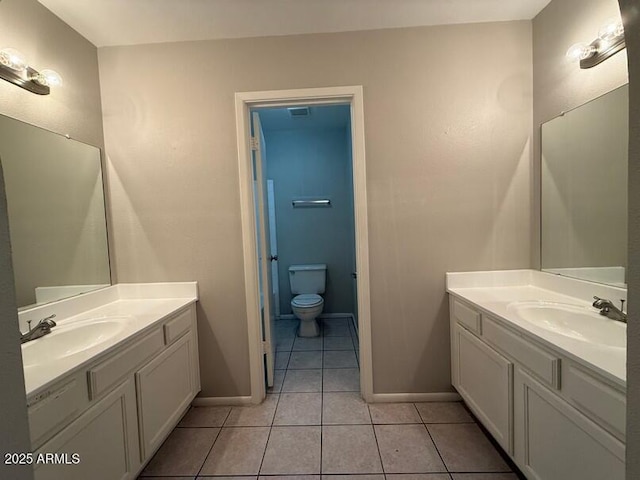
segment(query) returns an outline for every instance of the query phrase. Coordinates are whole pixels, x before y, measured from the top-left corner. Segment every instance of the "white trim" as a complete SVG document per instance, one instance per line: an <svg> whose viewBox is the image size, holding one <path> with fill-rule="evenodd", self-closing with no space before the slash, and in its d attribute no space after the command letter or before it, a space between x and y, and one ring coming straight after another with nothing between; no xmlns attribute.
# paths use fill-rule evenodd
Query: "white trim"
<svg viewBox="0 0 640 480"><path fill-rule="evenodd" d="M245 286L245 298L247 311L252 403L259 403L266 395L262 354L262 337L259 304L259 292L254 211L254 202L252 184L251 158L249 146L249 109L257 107L349 103L351 111L351 121L356 249L356 263L358 271L357 291L359 319L360 379L361 393L365 401L371 401L373 393L369 264L364 123L363 90L361 86L334 87L254 92L239 92L235 94L236 126L238 155Z"/></svg>
<svg viewBox="0 0 640 480"><path fill-rule="evenodd" d="M193 400L192 405L197 407L214 406L248 405L252 403L252 396L237 396L235 397L197 397Z"/></svg>
<svg viewBox="0 0 640 480"><path fill-rule="evenodd" d="M458 393L452 392L441 392L439 393L374 393L372 396L372 401L368 403L407 402L454 402L463 400Z"/></svg>
<svg viewBox="0 0 640 480"><path fill-rule="evenodd" d="M240 189L240 197L244 267L246 309L247 313L250 366L251 398L253 403L260 403L266 394L265 380L263 368L263 353L258 273L258 262L256 242L256 233L253 187L253 175L251 165L251 151L249 147L250 127L248 105L237 93L235 99L238 158ZM260 374L256 369L260 364Z"/></svg>

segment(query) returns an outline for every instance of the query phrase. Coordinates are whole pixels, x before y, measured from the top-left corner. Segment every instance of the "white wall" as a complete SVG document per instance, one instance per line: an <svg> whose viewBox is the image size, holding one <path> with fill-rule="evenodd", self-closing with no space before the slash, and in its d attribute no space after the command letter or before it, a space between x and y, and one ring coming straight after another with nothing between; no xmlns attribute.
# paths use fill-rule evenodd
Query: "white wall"
<svg viewBox="0 0 640 480"><path fill-rule="evenodd" d="M448 312L444 283L445 271L529 267L530 252L530 147L532 97L531 22L526 21L327 34L176 43L99 49L106 142L110 176L116 268L119 281L198 280L200 288L199 327L203 395L216 396L248 395L250 390L234 104L234 92L343 85L363 85L364 95L372 312L374 391L378 393L450 391Z"/></svg>

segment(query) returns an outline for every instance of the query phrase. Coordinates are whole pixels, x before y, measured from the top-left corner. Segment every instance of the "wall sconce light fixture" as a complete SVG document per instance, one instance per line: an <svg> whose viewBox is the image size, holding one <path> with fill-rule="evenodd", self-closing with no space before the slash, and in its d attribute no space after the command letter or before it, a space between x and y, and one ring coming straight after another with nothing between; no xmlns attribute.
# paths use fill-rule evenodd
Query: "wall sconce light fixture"
<svg viewBox="0 0 640 480"><path fill-rule="evenodd" d="M24 56L16 50L11 48L5 48L0 50L0 78L12 83L33 93L41 95L49 95L51 86L58 86L62 85L62 79L58 73L49 69L38 71L29 66Z"/></svg>
<svg viewBox="0 0 640 480"><path fill-rule="evenodd" d="M626 47L625 42L623 23L617 19L610 19L599 30L597 38L589 44L579 43L572 45L567 51L566 56L573 61L579 61L581 69L592 68Z"/></svg>

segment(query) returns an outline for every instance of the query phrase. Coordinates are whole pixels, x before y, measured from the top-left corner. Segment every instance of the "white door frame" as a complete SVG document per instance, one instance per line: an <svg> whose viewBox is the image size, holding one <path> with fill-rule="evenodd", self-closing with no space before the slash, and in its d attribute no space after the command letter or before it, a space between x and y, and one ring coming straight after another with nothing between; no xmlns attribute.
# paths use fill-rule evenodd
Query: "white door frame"
<svg viewBox="0 0 640 480"><path fill-rule="evenodd" d="M349 104L351 111L351 126L356 250L359 347L361 394L366 402L373 401L373 384L371 335L369 263L364 126L363 91L362 86L335 87L251 92L239 92L235 94L236 121L244 266L246 306L247 312L251 386L251 403L260 403L266 396L264 369L261 320L259 298L258 265L252 167L250 143L250 108L265 107L319 104Z"/></svg>

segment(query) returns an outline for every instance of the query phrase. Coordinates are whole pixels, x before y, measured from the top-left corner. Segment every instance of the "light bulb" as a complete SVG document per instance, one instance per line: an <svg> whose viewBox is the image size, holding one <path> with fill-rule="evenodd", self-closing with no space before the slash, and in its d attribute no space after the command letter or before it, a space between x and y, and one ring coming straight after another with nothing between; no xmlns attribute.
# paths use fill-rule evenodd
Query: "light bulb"
<svg viewBox="0 0 640 480"><path fill-rule="evenodd" d="M60 75L56 71L49 69L45 69L40 72L45 78L48 86L57 87L62 86L62 79Z"/></svg>
<svg viewBox="0 0 640 480"><path fill-rule="evenodd" d="M57 87L62 85L62 80L59 74L53 70L48 69L44 69L32 78L35 82L39 84L44 86Z"/></svg>
<svg viewBox="0 0 640 480"><path fill-rule="evenodd" d="M21 72L27 69L27 61L22 53L12 48L5 48L0 51L0 64L1 64L11 69L16 71Z"/></svg>
<svg viewBox="0 0 640 480"><path fill-rule="evenodd" d="M598 36L601 40L605 41L609 41L622 34L624 31L622 23L616 18L610 18L601 27L598 32Z"/></svg>
<svg viewBox="0 0 640 480"><path fill-rule="evenodd" d="M606 50L611 46L612 41L610 38L606 38L602 39L602 37L599 41L598 46L598 52L602 52Z"/></svg>
<svg viewBox="0 0 640 480"><path fill-rule="evenodd" d="M593 46L582 43L577 43L568 48L566 53L566 57L572 61L576 62L590 57L595 53L595 49Z"/></svg>

